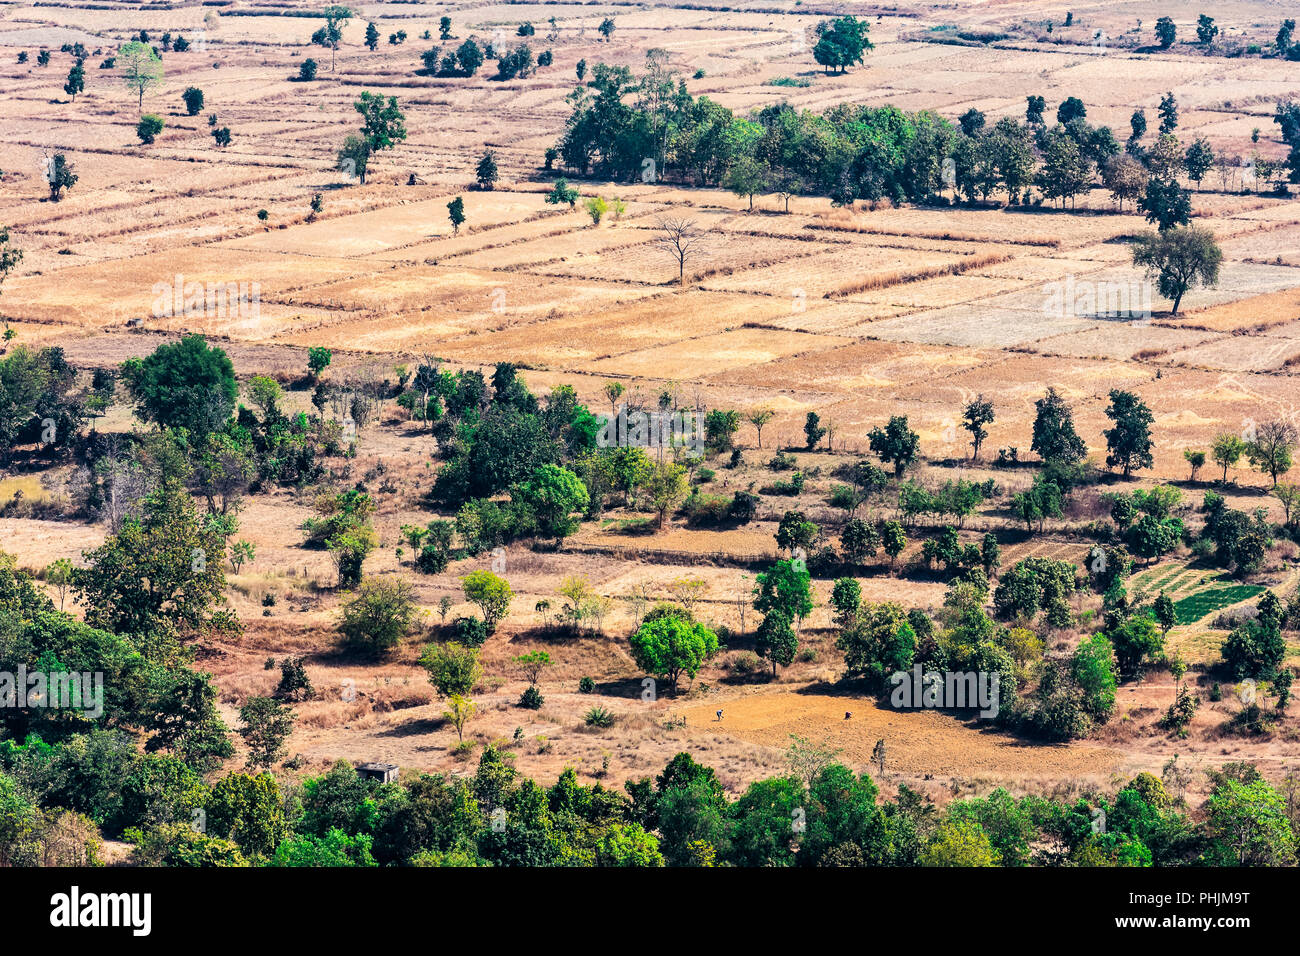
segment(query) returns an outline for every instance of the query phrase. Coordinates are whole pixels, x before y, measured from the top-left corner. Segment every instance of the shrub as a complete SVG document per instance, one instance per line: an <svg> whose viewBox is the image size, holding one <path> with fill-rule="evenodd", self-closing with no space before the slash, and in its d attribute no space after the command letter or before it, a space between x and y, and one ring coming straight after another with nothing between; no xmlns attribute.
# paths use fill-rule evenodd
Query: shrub
<svg viewBox="0 0 1300 956"><path fill-rule="evenodd" d="M152 144L164 128L164 120L155 114L144 114L140 119L136 128L137 135L143 144Z"/></svg>
<svg viewBox="0 0 1300 956"><path fill-rule="evenodd" d="M381 653L394 647L413 629L419 613L414 600L414 589L408 581L398 578L372 578L362 581L354 594L343 603L339 629L349 645L375 653Z"/></svg>
<svg viewBox="0 0 1300 956"><path fill-rule="evenodd" d="M469 647L479 647L484 644L488 636L488 627L481 619L473 617L458 617L452 625L456 640Z"/></svg>
<svg viewBox="0 0 1300 956"><path fill-rule="evenodd" d="M517 705L527 709L540 710L544 702L544 698L536 686L530 684L522 693Z"/></svg>
<svg viewBox="0 0 1300 956"><path fill-rule="evenodd" d="M612 727L615 721L615 716L612 712L601 706L594 706L588 710L584 716L584 720L586 725L591 727L608 728Z"/></svg>
<svg viewBox="0 0 1300 956"><path fill-rule="evenodd" d="M580 693L587 694L593 693L595 690L595 681L589 676L585 676L579 680L578 689Z"/></svg>

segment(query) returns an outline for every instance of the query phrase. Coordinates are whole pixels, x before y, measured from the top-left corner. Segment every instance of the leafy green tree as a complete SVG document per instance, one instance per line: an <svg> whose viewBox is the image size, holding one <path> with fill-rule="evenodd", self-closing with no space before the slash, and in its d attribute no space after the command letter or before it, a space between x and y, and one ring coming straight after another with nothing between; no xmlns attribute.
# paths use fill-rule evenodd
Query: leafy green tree
<svg viewBox="0 0 1300 956"><path fill-rule="evenodd" d="M459 229L466 221L463 197L457 196L447 204L449 219L453 227L453 232L458 235Z"/></svg>
<svg viewBox="0 0 1300 956"><path fill-rule="evenodd" d="M536 517L539 531L560 541L577 531L580 522L573 515L584 513L591 501L585 484L572 471L559 465L547 464L538 468L528 480L517 488L511 497L531 510Z"/></svg>
<svg viewBox="0 0 1300 956"><path fill-rule="evenodd" d="M73 590L86 612L87 624L134 637L146 654L159 658L170 656L174 639L196 636L212 630L238 630L233 615L219 607L224 603L226 532L218 523L200 522L193 501L175 481L168 481L145 499L140 519L128 519L117 533L108 537L103 544L82 554L86 564L74 573Z"/></svg>
<svg viewBox="0 0 1300 956"><path fill-rule="evenodd" d="M1256 426L1254 438L1247 444L1246 453L1249 460L1258 470L1271 477L1273 486L1277 488L1279 475L1289 471L1293 463L1293 452L1300 440L1300 434L1292 423L1282 420L1272 420Z"/></svg>
<svg viewBox="0 0 1300 956"><path fill-rule="evenodd" d="M1288 866L1295 861L1295 839L1286 805L1279 794L1262 779L1244 783L1229 778L1224 780L1216 787L1207 804L1206 830L1213 841L1210 858L1220 865L1245 866Z"/></svg>
<svg viewBox="0 0 1300 956"><path fill-rule="evenodd" d="M1080 461L1086 456L1086 446L1075 430L1071 409L1065 400L1056 390L1054 386L1049 386L1044 397L1035 402L1036 413L1033 429L1032 450L1046 462L1061 462L1071 465Z"/></svg>
<svg viewBox="0 0 1300 956"><path fill-rule="evenodd" d="M1171 315L1176 315L1183 296L1192 288L1198 285L1209 287L1217 284L1222 253L1211 231L1202 227L1182 226L1139 236L1133 251L1133 264L1146 268L1147 275L1155 277L1157 290L1162 297L1172 300Z"/></svg>
<svg viewBox="0 0 1300 956"><path fill-rule="evenodd" d="M499 177L499 173L494 152L489 148L483 154L476 167L476 178L479 188L485 190L492 190Z"/></svg>
<svg viewBox="0 0 1300 956"><path fill-rule="evenodd" d="M414 629L419 613L414 597L414 589L410 582L402 578L371 577L361 580L355 591L341 603L339 630L349 645L375 655L382 654L397 646Z"/></svg>
<svg viewBox="0 0 1300 956"><path fill-rule="evenodd" d="M1106 721L1113 711L1117 684L1113 666L1114 650L1110 640L1100 633L1080 642L1070 660L1071 675L1083 695L1082 704L1092 718L1098 721Z"/></svg>
<svg viewBox="0 0 1300 956"><path fill-rule="evenodd" d="M1187 227L1190 220L1192 211L1189 192L1172 179L1151 178L1148 182L1144 193L1138 203L1138 208L1145 212L1147 221L1156 225L1161 233L1174 229L1179 226Z"/></svg>
<svg viewBox="0 0 1300 956"><path fill-rule="evenodd" d="M892 520L883 522L881 526L881 533L882 547L890 558L891 567L906 548L907 541L905 533L901 523Z"/></svg>
<svg viewBox="0 0 1300 956"><path fill-rule="evenodd" d="M868 38L869 23L850 16L843 16L833 20L820 22L815 29L817 39L813 49L813 58L829 72L831 68L842 74L848 66L862 63L866 53L875 48Z"/></svg>
<svg viewBox="0 0 1300 956"><path fill-rule="evenodd" d="M705 662L718 651L717 635L706 626L691 619L683 613L671 613L654 619L644 621L629 639L634 660L645 672L667 678L675 695L680 677L683 673L693 679Z"/></svg>
<svg viewBox="0 0 1300 956"><path fill-rule="evenodd" d="M75 102L75 96L84 90L85 82L85 73L83 63L78 59L70 69L67 79L64 85L64 90Z"/></svg>
<svg viewBox="0 0 1300 956"><path fill-rule="evenodd" d="M294 716L292 710L273 698L253 696L239 710L242 727L238 730L248 749L248 767L255 769L267 769L284 755L286 742L293 728Z"/></svg>
<svg viewBox="0 0 1300 956"><path fill-rule="evenodd" d="M820 441L827 433L827 429L820 424L820 418L818 414L811 411L807 413L804 429L807 450L813 450Z"/></svg>
<svg viewBox="0 0 1300 956"><path fill-rule="evenodd" d="M995 867L1001 865L1001 857L980 825L972 820L948 820L939 825L921 853L920 865L930 867Z"/></svg>
<svg viewBox="0 0 1300 956"><path fill-rule="evenodd" d="M363 91L353 107L363 117L361 136L368 148L367 157L388 149L407 138L404 115L398 105L396 97L386 97ZM365 183L365 167L358 170L361 183Z"/></svg>
<svg viewBox="0 0 1300 956"><path fill-rule="evenodd" d="M1176 38L1176 26L1170 17L1165 16L1158 18L1155 29L1156 35L1161 49L1167 49L1173 44Z"/></svg>
<svg viewBox="0 0 1300 956"><path fill-rule="evenodd" d="M905 471L919 460L919 435L909 428L907 416L892 416L884 429L874 427L868 435L870 449L884 462L893 465L895 478L901 478Z"/></svg>
<svg viewBox="0 0 1300 956"><path fill-rule="evenodd" d="M188 115L193 116L198 115L202 110L204 106L204 95L202 89L195 87L189 87L184 92L182 96L186 109Z"/></svg>
<svg viewBox="0 0 1300 956"><path fill-rule="evenodd" d="M471 38L463 42L456 50L455 58L461 72L467 76L473 76L482 65L484 61L484 55L478 44Z"/></svg>
<svg viewBox="0 0 1300 956"><path fill-rule="evenodd" d="M313 381L318 380L322 372L330 365L332 358L331 350L324 347L314 346L308 348L308 367L310 376Z"/></svg>
<svg viewBox="0 0 1300 956"><path fill-rule="evenodd" d="M1139 678L1146 665L1158 659L1163 651L1164 642L1154 619L1145 615L1135 615L1110 630L1107 635L1114 649L1120 674L1127 678Z"/></svg>
<svg viewBox="0 0 1300 956"><path fill-rule="evenodd" d="M334 4L325 7L321 14L326 20L326 25L315 31L310 39L313 44L327 48L331 50L331 71L334 70L336 52L342 40L342 32L354 14L347 6Z"/></svg>
<svg viewBox="0 0 1300 956"><path fill-rule="evenodd" d="M1215 437L1212 446L1211 454L1217 464L1223 467L1222 483L1227 484L1228 469L1235 466L1248 449L1247 443L1237 435L1230 433L1221 433Z"/></svg>
<svg viewBox="0 0 1300 956"><path fill-rule="evenodd" d="M596 848L597 865L622 868L633 867L661 867L665 865L664 857L660 851L658 839L635 823L616 823L609 827L601 837Z"/></svg>
<svg viewBox="0 0 1300 956"><path fill-rule="evenodd" d="M757 612L765 614L775 611L781 613L790 621L801 621L810 614L814 606L809 573L805 567L792 561L779 560L767 571L756 575L753 605Z"/></svg>
<svg viewBox="0 0 1300 956"><path fill-rule="evenodd" d="M765 615L755 636L755 651L760 657L770 660L773 676L776 676L778 666L789 666L793 661L798 649L798 638L791 626L791 618L781 610L775 608Z"/></svg>
<svg viewBox="0 0 1300 956"><path fill-rule="evenodd" d="M1167 638L1169 630L1177 624L1177 616L1173 600L1163 590L1155 600L1153 607L1155 618L1162 631L1162 636Z"/></svg>
<svg viewBox="0 0 1300 956"><path fill-rule="evenodd" d="M567 203L572 210L580 196L578 190L570 186L564 177L560 177L556 181L550 193L545 197L545 201L549 204L557 205Z"/></svg>
<svg viewBox="0 0 1300 956"><path fill-rule="evenodd" d="M887 602L876 604L864 604L852 622L844 628L837 638L836 645L844 653L847 674L854 677L864 677L882 690L891 674L911 668L916 649L916 635L905 610L897 603Z"/></svg>
<svg viewBox="0 0 1300 956"><path fill-rule="evenodd" d="M489 631L493 631L497 625L507 615L513 596L513 591L506 580L487 570L480 569L471 572L462 578L462 588L466 600L478 606Z"/></svg>
<svg viewBox="0 0 1300 956"><path fill-rule="evenodd" d="M418 662L427 670L430 682L441 697L450 697L454 695L468 696L481 677L478 649L451 642L445 645L430 644Z"/></svg>
<svg viewBox="0 0 1300 956"><path fill-rule="evenodd" d="M992 402L984 397L982 393L966 403L963 409L962 427L970 433L971 439L973 460L978 461L981 447L988 434L987 430L984 426L993 423L995 415Z"/></svg>
<svg viewBox="0 0 1300 956"><path fill-rule="evenodd" d="M151 113L142 115L136 127L137 136L143 144L152 144L164 128L164 120L156 114Z"/></svg>
<svg viewBox="0 0 1300 956"><path fill-rule="evenodd" d="M346 137L337 154L337 168L345 173L349 179L355 177L364 185L369 161L371 154L371 148L368 141L360 135L352 134Z"/></svg>
<svg viewBox="0 0 1300 956"><path fill-rule="evenodd" d="M373 52L376 50L379 42L380 35L375 23L369 21L365 33L365 45Z"/></svg>
<svg viewBox="0 0 1300 956"><path fill-rule="evenodd" d="M1154 422L1154 416L1146 404L1133 393L1113 388L1109 393L1110 403L1104 414L1115 424L1112 428L1103 430L1108 450L1107 467L1121 467L1123 475L1127 479L1135 468L1150 468L1153 464L1151 426Z"/></svg>
<svg viewBox="0 0 1300 956"><path fill-rule="evenodd" d="M138 416L167 428L185 428L192 441L201 441L210 433L222 427L230 417L238 391L232 363L222 348L209 347L202 335L187 335L178 342L161 345L145 359L130 359L123 365L123 380L136 403Z"/></svg>
<svg viewBox="0 0 1300 956"><path fill-rule="evenodd" d="M657 516L658 527L662 529L666 522L668 514L678 507L688 494L689 488L686 468L671 461L656 461L651 463L642 482L643 487Z"/></svg>
<svg viewBox="0 0 1300 956"><path fill-rule="evenodd" d="M162 84L164 72L161 59L150 45L137 41L131 41L119 48L115 59L123 71L123 80L127 87L138 95L138 105L142 112L143 97L146 92Z"/></svg>
<svg viewBox="0 0 1300 956"><path fill-rule="evenodd" d="M235 842L245 854L258 857L269 856L287 833L288 827L284 811L284 798L274 777L266 772L253 776L242 774L229 774L215 782L206 804L206 824L209 835Z"/></svg>

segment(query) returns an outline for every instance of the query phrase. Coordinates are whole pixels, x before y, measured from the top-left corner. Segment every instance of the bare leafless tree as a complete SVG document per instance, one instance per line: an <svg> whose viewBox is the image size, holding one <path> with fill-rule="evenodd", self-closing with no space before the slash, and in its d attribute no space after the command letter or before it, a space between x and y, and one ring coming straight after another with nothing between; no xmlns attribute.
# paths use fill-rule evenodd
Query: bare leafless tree
<svg viewBox="0 0 1300 956"><path fill-rule="evenodd" d="M684 288L685 282L685 266L688 259L698 252L707 235L698 226L695 220L684 218L661 218L656 223L657 235L654 244L666 249L676 258L679 266L679 282Z"/></svg>

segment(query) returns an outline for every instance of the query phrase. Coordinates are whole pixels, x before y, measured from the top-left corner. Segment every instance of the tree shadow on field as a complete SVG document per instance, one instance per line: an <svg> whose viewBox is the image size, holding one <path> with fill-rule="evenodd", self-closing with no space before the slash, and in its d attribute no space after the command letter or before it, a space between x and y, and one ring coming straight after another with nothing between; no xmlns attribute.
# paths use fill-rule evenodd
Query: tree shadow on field
<svg viewBox="0 0 1300 956"><path fill-rule="evenodd" d="M374 733L378 737L403 738L431 734L442 730L449 726L449 721L442 717L432 717L409 721Z"/></svg>
<svg viewBox="0 0 1300 956"><path fill-rule="evenodd" d="M607 681L596 682L594 693L604 696L632 699L639 699L644 691L643 681L646 677L634 677ZM665 679L662 683L666 693L662 696L672 697L668 683ZM656 678L656 689L660 680Z"/></svg>

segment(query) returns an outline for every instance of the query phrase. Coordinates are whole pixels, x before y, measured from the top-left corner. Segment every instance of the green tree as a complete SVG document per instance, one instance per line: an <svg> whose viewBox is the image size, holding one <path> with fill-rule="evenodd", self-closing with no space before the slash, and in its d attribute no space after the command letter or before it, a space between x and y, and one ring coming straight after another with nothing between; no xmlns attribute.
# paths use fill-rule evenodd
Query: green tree
<svg viewBox="0 0 1300 956"><path fill-rule="evenodd" d="M1300 439L1295 425L1283 420L1272 420L1256 426L1253 439L1247 444L1246 453L1249 460L1262 473L1270 476L1275 489L1278 484L1278 477L1291 469L1293 462L1293 452Z"/></svg>
<svg viewBox="0 0 1300 956"><path fill-rule="evenodd" d="M1046 462L1056 462L1075 464L1086 456L1086 446L1075 430L1072 413L1064 398L1057 392L1054 386L1049 386L1044 397L1035 402L1036 413L1033 429L1032 450Z"/></svg>
<svg viewBox="0 0 1300 956"><path fill-rule="evenodd" d="M1248 449L1247 443L1237 435L1230 433L1221 433L1215 437L1212 446L1211 454L1217 464L1223 467L1222 481L1226 484L1229 467L1235 466Z"/></svg>
<svg viewBox="0 0 1300 956"><path fill-rule="evenodd" d="M556 180L550 193L544 199L549 204L557 205L567 203L572 210L580 196L578 190L570 186L563 176Z"/></svg>
<svg viewBox="0 0 1300 956"><path fill-rule="evenodd" d="M686 468L671 461L654 461L650 466L641 484L644 489L657 516L657 523L660 530L664 527L668 514L684 501L689 491L687 472Z"/></svg>
<svg viewBox="0 0 1300 956"><path fill-rule="evenodd" d="M995 867L1001 865L1001 858L981 826L973 820L948 820L939 825L921 853L920 865L930 867Z"/></svg>
<svg viewBox="0 0 1300 956"><path fill-rule="evenodd" d="M380 35L375 23L369 21L365 33L365 45L373 52L376 50L379 42Z"/></svg>
<svg viewBox="0 0 1300 956"><path fill-rule="evenodd" d="M189 87L184 92L182 96L186 109L188 115L193 116L198 115L202 110L204 106L204 95L202 90L196 87Z"/></svg>
<svg viewBox="0 0 1300 956"><path fill-rule="evenodd" d="M1107 635L1114 649L1120 674L1127 678L1138 678L1147 664L1157 660L1163 651L1164 642L1154 619L1145 615L1138 615L1128 619L1110 630Z"/></svg>
<svg viewBox="0 0 1300 956"><path fill-rule="evenodd" d="M573 515L585 512L590 500L586 486L572 471L559 465L547 464L538 468L528 480L518 487L512 497L531 510L537 519L539 531L560 541L577 531L580 522Z"/></svg>
<svg viewBox="0 0 1300 956"><path fill-rule="evenodd" d="M909 428L907 416L892 416L883 430L877 427L872 429L868 436L870 448L882 462L893 465L895 478L901 478L905 471L919 459L919 435Z"/></svg>
<svg viewBox="0 0 1300 956"><path fill-rule="evenodd" d="M161 345L145 359L130 359L123 365L123 379L136 405L139 417L168 428L184 428L196 443L223 426L230 417L238 391L232 363L222 348L209 347L202 335L187 335L178 342Z"/></svg>
<svg viewBox="0 0 1300 956"><path fill-rule="evenodd" d="M342 40L342 32L354 14L347 6L333 4L325 7L321 14L326 20L326 25L315 31L310 39L313 44L327 48L331 50L331 72L335 68L335 54Z"/></svg>
<svg viewBox="0 0 1300 956"><path fill-rule="evenodd" d="M456 50L455 58L461 72L468 76L473 76L482 65L484 61L483 52L477 43L471 38L463 42Z"/></svg>
<svg viewBox="0 0 1300 956"><path fill-rule="evenodd" d="M1176 38L1176 27L1173 21L1170 17L1165 16L1158 18L1155 29L1156 35L1161 49L1167 49L1173 44Z"/></svg>
<svg viewBox="0 0 1300 956"><path fill-rule="evenodd" d="M460 226L464 224L466 220L466 215L464 209L463 197L457 196L451 201L447 203L449 219L453 227L454 234L458 234Z"/></svg>
<svg viewBox="0 0 1300 956"><path fill-rule="evenodd" d="M93 626L135 638L146 655L159 659L172 656L174 639L196 636L212 630L237 630L237 623L224 609L226 530L218 523L200 522L193 501L175 480L167 480L144 500L141 517L127 519L117 533L110 536L97 548L82 553L86 565L74 571L73 590L86 612L86 621Z"/></svg>
<svg viewBox="0 0 1300 956"><path fill-rule="evenodd" d="M450 697L456 695L467 697L482 676L478 649L465 646L454 641L445 645L430 644L418 662L427 671L429 680L441 697Z"/></svg>
<svg viewBox="0 0 1300 956"><path fill-rule="evenodd" d="M354 593L343 601L340 608L339 631L350 645L375 655L383 654L395 647L414 629L419 613L414 597L414 589L410 582L402 578L370 577L362 580Z"/></svg>
<svg viewBox="0 0 1300 956"><path fill-rule="evenodd" d="M75 102L75 96L84 90L85 71L82 62L78 59L70 69L67 79L64 86L64 90Z"/></svg>
<svg viewBox="0 0 1300 956"><path fill-rule="evenodd" d="M842 74L849 66L863 63L865 54L875 48L868 38L869 23L850 16L843 16L830 21L821 21L815 29L816 42L813 49L813 56L816 62L824 67L827 73L832 68Z"/></svg>
<svg viewBox="0 0 1300 956"><path fill-rule="evenodd" d="M755 652L761 657L768 659L771 663L773 676L776 676L778 666L789 666L793 661L798 648L798 638L791 626L791 618L780 610L772 610L765 615L755 636Z"/></svg>
<svg viewBox="0 0 1300 956"><path fill-rule="evenodd" d="M461 579L465 599L479 607L486 625L490 633L507 614L513 597L513 592L508 582L490 571L480 569L471 572Z"/></svg>
<svg viewBox="0 0 1300 956"><path fill-rule="evenodd" d="M992 402L985 398L982 393L966 403L963 409L962 427L970 433L971 439L973 460L978 461L981 447L988 434L987 430L984 426L990 424L994 421L994 410Z"/></svg>
<svg viewBox="0 0 1300 956"><path fill-rule="evenodd" d="M1157 292L1163 297L1172 300L1172 314L1177 316L1180 303L1187 291L1197 285L1209 287L1217 284L1222 253L1211 231L1201 227L1184 226L1139 236L1133 251L1133 263L1146 268L1147 275L1156 277Z"/></svg>
<svg viewBox="0 0 1300 956"><path fill-rule="evenodd" d="M1104 414L1115 424L1112 428L1103 430L1108 450L1107 467L1121 467L1124 477L1128 478L1135 468L1144 469L1153 466L1151 426L1154 422L1154 416L1144 402L1133 393L1113 388L1109 393L1110 403Z"/></svg>
<svg viewBox="0 0 1300 956"><path fill-rule="evenodd" d="M142 115L136 127L137 136L143 144L152 144L164 128L164 119L152 113Z"/></svg>
<svg viewBox="0 0 1300 956"><path fill-rule="evenodd" d="M485 190L492 190L499 177L499 173L494 152L489 148L483 153L476 167L476 178L479 188Z"/></svg>
<svg viewBox="0 0 1300 956"><path fill-rule="evenodd" d="M883 689L890 675L911 668L916 648L916 635L905 610L894 602L864 604L852 622L842 630L835 643L845 656L846 673L850 676L865 678L879 689Z"/></svg>
<svg viewBox="0 0 1300 956"><path fill-rule="evenodd" d="M1224 780L1216 787L1207 804L1206 829L1214 843L1212 857L1220 865L1251 866L1288 866L1295 861L1295 839L1286 805L1278 793L1260 778L1246 784L1229 778Z"/></svg>
<svg viewBox="0 0 1300 956"><path fill-rule="evenodd" d="M405 116L399 107L396 97L384 97L364 90L353 106L363 119L361 132L370 156L385 150L394 148L396 143L406 140ZM360 170L361 182L365 182L364 170Z"/></svg>
<svg viewBox="0 0 1300 956"><path fill-rule="evenodd" d="M1167 637L1169 630L1178 622L1173 600L1162 590L1154 602L1153 608L1156 620L1160 626L1163 637Z"/></svg>
<svg viewBox="0 0 1300 956"><path fill-rule="evenodd" d="M248 767L255 769L267 769L284 755L286 742L292 730L294 722L293 711L273 698L253 696L241 707L239 713L242 724L239 733L248 748Z"/></svg>
<svg viewBox="0 0 1300 956"><path fill-rule="evenodd" d="M355 177L364 185L372 148L363 136L352 134L346 137L337 154L337 168L345 173L349 179Z"/></svg>
<svg viewBox="0 0 1300 956"><path fill-rule="evenodd" d="M629 639L634 660L645 672L667 678L675 695L680 676L684 674L693 679L701 667L718 649L717 635L706 626L689 618L683 613L671 613L642 623Z"/></svg>
<svg viewBox="0 0 1300 956"><path fill-rule="evenodd" d="M810 614L814 606L809 573L802 563L786 560L778 560L767 572L760 572L756 577L753 606L757 612L766 614L774 611L784 615L788 620L800 622Z"/></svg>
<svg viewBox="0 0 1300 956"><path fill-rule="evenodd" d="M308 348L308 367L310 376L313 381L318 380L322 372L330 365L332 358L332 351L324 347L314 346Z"/></svg>
<svg viewBox="0 0 1300 956"><path fill-rule="evenodd" d="M123 80L128 88L138 94L138 105L142 112L143 97L146 92L162 84L164 73L161 60L153 48L146 43L131 41L119 48L115 59L123 71Z"/></svg>

